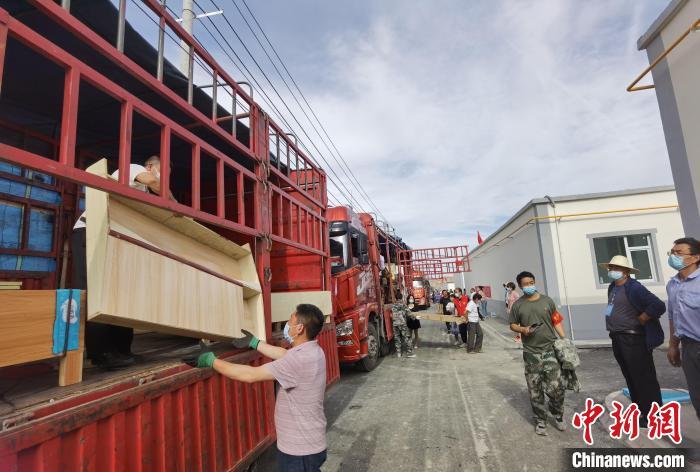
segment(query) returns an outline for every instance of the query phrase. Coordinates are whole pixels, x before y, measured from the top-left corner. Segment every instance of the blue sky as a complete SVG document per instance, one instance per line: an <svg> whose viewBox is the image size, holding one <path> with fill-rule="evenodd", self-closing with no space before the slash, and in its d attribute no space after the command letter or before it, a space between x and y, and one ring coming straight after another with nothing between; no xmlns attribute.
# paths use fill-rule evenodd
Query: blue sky
<svg viewBox="0 0 700 472"><path fill-rule="evenodd" d="M663 9L669 0L568 1L564 0L496 0L485 2L451 0L247 1L348 164L385 217L413 248L475 243L477 229L485 237L532 198L672 184L655 92L626 93L625 87L647 64L646 53L637 51L635 42ZM317 137L255 42L231 0L216 0L313 139ZM238 78L240 74L209 37L203 21L195 26L195 36ZM251 68L255 67L231 33L231 43ZM206 11L216 10L211 0L196 0ZM222 30L228 28L222 16L213 19ZM330 153L317 141L319 147L331 163ZM178 10L179 0L167 2ZM242 0L235 1L245 13Z"/></svg>

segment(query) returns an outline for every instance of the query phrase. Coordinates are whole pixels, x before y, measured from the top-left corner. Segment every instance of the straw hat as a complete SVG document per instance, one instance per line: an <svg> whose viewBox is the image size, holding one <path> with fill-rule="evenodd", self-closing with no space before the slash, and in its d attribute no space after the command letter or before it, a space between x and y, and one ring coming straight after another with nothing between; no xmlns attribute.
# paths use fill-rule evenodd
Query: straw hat
<svg viewBox="0 0 700 472"><path fill-rule="evenodd" d="M640 271L634 268L628 261L627 257L620 255L616 255L611 259L609 263L603 263L597 264L603 268L607 268L612 265L629 269L632 272L637 273Z"/></svg>

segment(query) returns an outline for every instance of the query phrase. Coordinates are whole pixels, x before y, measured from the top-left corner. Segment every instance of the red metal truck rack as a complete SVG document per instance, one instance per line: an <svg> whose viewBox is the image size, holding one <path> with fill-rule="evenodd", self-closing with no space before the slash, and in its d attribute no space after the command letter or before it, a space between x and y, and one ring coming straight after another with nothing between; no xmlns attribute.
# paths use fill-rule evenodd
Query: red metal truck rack
<svg viewBox="0 0 700 472"><path fill-rule="evenodd" d="M82 184L165 208L196 219L238 243L251 243L263 289L267 334L271 336L270 290L279 273L273 269L292 265L300 258L313 261L312 285L327 291L330 287L325 175L213 59L155 0L137 0L156 16L162 33L168 28L190 51L190 71L195 60L205 62L212 76L212 97L208 99L194 86L191 72L184 79L170 75L160 45L154 67L149 71L142 61L129 55L129 28L122 10L115 14L116 38L95 29L80 19L77 1L72 12L49 0L30 0L18 16L0 7L0 106L8 95L18 107L23 99L50 102L58 111L54 124L58 137L37 130L30 120L3 118L0 129L11 129L47 144L43 150L0 137L0 161L55 177L55 183L23 182L58 192L64 203L47 208L58 213L52 249L41 253L55 258L57 269L70 263L62 246L76 216ZM272 382L249 386L182 365L159 369L54 402L45 402L4 420L0 434L0 470L225 470L243 468L274 441L273 415L274 393ZM178 203L128 188L126 167L132 162L135 147L149 145L161 158L161 187L183 186ZM58 93L51 95L59 81L44 80L41 98L18 92L17 84L44 69L24 70L10 59L20 54L58 73L63 82ZM339 377L334 325L328 324L318 338L327 355L327 377L330 384ZM113 146L112 168L121 169L119 183L84 172L86 165ZM115 140L96 139L87 146L83 128L88 120L112 120L119 125ZM116 104L114 118L106 118L110 109L85 117L81 98L88 90ZM176 161L176 149L185 152L190 178L171 182L170 169L184 164ZM235 361L256 364L266 361L255 352L231 353ZM226 111L217 105L217 92L231 94L234 109ZM57 272L41 281L41 288L52 288L64 281ZM84 9L103 8L116 10L109 1L81 2ZM31 278L35 274L0 272L2 279ZM30 254L25 243L3 254ZM137 129L137 123L146 121L156 131L147 133ZM28 208L37 203L32 198L16 201ZM287 281L279 290L292 290L293 281ZM21 181L27 174L1 176ZM284 257L284 251L293 251L294 257Z"/></svg>
<svg viewBox="0 0 700 472"><path fill-rule="evenodd" d="M399 251L399 263L403 268L407 286L411 286L414 275L417 271L422 277L429 279L440 279L450 275L470 271L470 267L468 245L417 249L410 249Z"/></svg>

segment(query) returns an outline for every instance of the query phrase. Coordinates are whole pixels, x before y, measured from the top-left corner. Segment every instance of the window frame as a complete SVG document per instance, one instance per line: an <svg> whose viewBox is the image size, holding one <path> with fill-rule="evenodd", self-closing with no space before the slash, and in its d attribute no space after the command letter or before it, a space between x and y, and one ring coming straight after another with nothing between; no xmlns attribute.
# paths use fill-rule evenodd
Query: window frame
<svg viewBox="0 0 700 472"><path fill-rule="evenodd" d="M5 193L0 193L0 200L23 207L20 239L18 248L0 248L0 254L5 255L39 257L51 258L55 259L58 268L59 250L58 240L60 233L60 222L63 214L61 203L54 204L34 199L30 197L22 197ZM52 237L52 246L49 251L29 250L29 237L31 213L33 209L53 212L55 220ZM29 186L33 186L56 192L63 198L62 190L54 178L54 184L47 184L35 181L30 177L25 176L29 169L22 168L22 174L17 176L0 170L0 177Z"/></svg>
<svg viewBox="0 0 700 472"><path fill-rule="evenodd" d="M637 250L646 249L650 254L650 263L653 279L639 280L639 282L646 286L658 286L665 285L660 257L658 249L657 237L658 229L641 228L640 229L588 234L586 235L589 240L595 285L597 289L607 289L610 283L600 284L598 276L598 263L595 250L594 239L617 237L625 237L625 255L631 262L631 250ZM635 235L649 235L649 246L628 246L626 238Z"/></svg>

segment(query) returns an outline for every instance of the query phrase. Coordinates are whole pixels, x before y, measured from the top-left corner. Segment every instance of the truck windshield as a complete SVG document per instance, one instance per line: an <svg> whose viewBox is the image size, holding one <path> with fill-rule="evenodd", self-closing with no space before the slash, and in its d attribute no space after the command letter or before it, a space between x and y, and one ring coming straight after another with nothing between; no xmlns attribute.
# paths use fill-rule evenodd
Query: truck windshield
<svg viewBox="0 0 700 472"><path fill-rule="evenodd" d="M330 252L331 272L335 273L343 271L348 265L348 237L347 233L330 237Z"/></svg>

